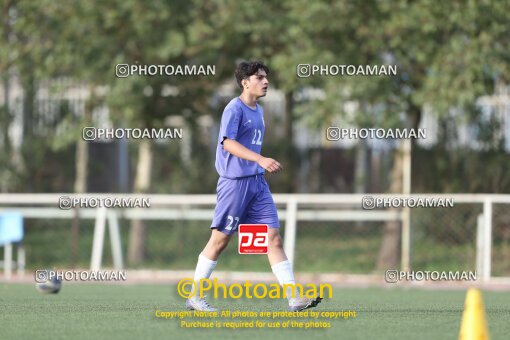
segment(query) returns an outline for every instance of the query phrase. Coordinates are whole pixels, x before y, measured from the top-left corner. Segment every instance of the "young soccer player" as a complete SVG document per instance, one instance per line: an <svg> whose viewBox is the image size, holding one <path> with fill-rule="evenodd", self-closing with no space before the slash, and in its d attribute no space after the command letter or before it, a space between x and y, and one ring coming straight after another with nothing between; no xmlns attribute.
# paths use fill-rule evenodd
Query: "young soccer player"
<svg viewBox="0 0 510 340"><path fill-rule="evenodd" d="M277 173L282 170L282 165L276 160L262 156L261 151L265 127L262 108L257 102L258 98L265 97L269 83L268 79L269 69L263 63L256 62L241 62L235 71L236 80L242 91L241 95L231 100L223 112L217 146L215 167L220 177L217 186L217 203L211 228L211 237L198 258L194 279L198 288L200 279L209 278L217 263L218 257L228 244L231 237L237 230L239 224L267 224L269 228L268 258L273 272L281 285L295 283L293 272L282 246L277 211L263 172ZM297 311L316 306L321 300L320 296L314 299L294 297L287 293L290 311ZM186 301L186 307L191 310L216 311L204 298L199 298L198 289L196 295Z"/></svg>

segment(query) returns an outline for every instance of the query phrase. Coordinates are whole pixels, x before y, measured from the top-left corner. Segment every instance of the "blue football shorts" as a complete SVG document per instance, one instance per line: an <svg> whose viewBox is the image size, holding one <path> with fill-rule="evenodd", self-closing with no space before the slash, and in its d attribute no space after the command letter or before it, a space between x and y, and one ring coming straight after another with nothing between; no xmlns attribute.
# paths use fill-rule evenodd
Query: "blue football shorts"
<svg viewBox="0 0 510 340"><path fill-rule="evenodd" d="M262 174L236 179L230 179L223 177L219 178L217 186L217 201L212 224L210 228L215 229L229 235L236 233L238 228L239 224L266 224L271 228L280 228L276 207L267 183L263 174Z"/></svg>

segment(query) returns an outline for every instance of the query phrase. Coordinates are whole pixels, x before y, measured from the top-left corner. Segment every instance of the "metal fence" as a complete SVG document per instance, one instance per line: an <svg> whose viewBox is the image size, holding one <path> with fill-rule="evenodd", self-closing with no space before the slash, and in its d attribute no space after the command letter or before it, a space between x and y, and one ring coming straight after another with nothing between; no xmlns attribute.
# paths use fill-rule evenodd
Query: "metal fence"
<svg viewBox="0 0 510 340"><path fill-rule="evenodd" d="M278 207L286 253L298 272L371 274L376 271L386 223L397 220L399 239L396 250L401 259L400 269L408 270L476 270L481 279L510 276L510 209L510 195L432 194L411 196L415 198L454 198L455 205L449 208L419 208L363 210L361 202L366 195L306 194L275 194L274 198ZM26 260L28 269L58 266L64 268L89 266L96 270L104 266L118 268L193 269L198 255L208 239L215 201L215 195L145 195L152 202L149 209L79 209L80 224L78 250L71 248L71 225L77 211L60 209L58 205L59 197L74 194L0 194L0 211L18 211L24 216ZM221 256L218 267L222 270L269 271L266 256L244 256L237 254L236 239ZM131 219L142 219L146 226L144 261L134 267L125 260L129 234L129 225ZM120 198L139 197L132 195L86 194L78 197ZM375 198L409 197L401 195L371 195ZM7 276L11 270L11 264L5 263Z"/></svg>

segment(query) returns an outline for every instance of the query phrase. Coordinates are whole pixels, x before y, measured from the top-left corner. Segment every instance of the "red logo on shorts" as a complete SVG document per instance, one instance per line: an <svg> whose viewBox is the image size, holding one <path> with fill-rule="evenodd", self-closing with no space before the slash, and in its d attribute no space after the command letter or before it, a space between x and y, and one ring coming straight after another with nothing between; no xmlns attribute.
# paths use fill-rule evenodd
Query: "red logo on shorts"
<svg viewBox="0 0 510 340"><path fill-rule="evenodd" d="M239 227L239 254L268 254L268 225L258 224L240 224Z"/></svg>

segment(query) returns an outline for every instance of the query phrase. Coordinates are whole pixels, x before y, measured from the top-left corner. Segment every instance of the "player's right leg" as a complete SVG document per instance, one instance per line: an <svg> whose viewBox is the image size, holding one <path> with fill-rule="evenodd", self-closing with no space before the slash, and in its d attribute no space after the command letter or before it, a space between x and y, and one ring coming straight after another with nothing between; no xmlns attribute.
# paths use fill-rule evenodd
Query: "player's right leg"
<svg viewBox="0 0 510 340"><path fill-rule="evenodd" d="M208 242L204 248L201 254L212 261L216 261L223 250L225 249L229 242L232 235L226 234L215 229L212 229L212 233Z"/></svg>
<svg viewBox="0 0 510 340"><path fill-rule="evenodd" d="M204 297L200 297L198 287L200 287L200 280L209 278L217 263L217 259L221 253L227 246L231 236L217 230L213 229L209 240L205 247L199 256L194 276L195 288L195 295L186 301L186 308L190 310L207 311L216 311L216 308L210 305Z"/></svg>
<svg viewBox="0 0 510 340"><path fill-rule="evenodd" d="M243 220L247 205L255 193L254 189L249 184L254 181L250 178L234 180L220 177L217 188L217 202L211 227L212 231L211 236L207 244L199 256L194 278L195 283L195 287L199 287L201 279L208 279L216 265L218 257L228 244L231 236L237 232L239 222ZM186 301L186 308L207 311L212 311L216 310L214 307L210 306L204 298L200 298L200 291L196 289L196 295Z"/></svg>

